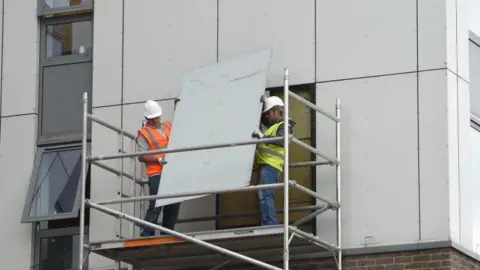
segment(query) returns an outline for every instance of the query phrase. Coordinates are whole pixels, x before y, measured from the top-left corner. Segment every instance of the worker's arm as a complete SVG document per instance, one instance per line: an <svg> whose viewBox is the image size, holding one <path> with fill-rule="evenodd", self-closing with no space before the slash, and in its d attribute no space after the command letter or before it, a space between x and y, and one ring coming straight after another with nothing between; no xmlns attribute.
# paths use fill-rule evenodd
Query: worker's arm
<svg viewBox="0 0 480 270"><path fill-rule="evenodd" d="M284 136L285 132L284 124L282 124L278 127L277 131L277 135L275 136L268 135L264 135L263 138L267 138L282 137ZM295 121L294 123L291 119L289 122L289 134L293 134L293 128L295 125ZM283 147L284 145L284 141L282 140L269 143L270 144L271 144Z"/></svg>
<svg viewBox="0 0 480 270"><path fill-rule="evenodd" d="M137 150L139 152L143 152L148 151L148 143L144 136L139 135L136 140ZM158 163L158 158L157 158L153 155L142 155L138 157L138 159L139 161L145 163Z"/></svg>

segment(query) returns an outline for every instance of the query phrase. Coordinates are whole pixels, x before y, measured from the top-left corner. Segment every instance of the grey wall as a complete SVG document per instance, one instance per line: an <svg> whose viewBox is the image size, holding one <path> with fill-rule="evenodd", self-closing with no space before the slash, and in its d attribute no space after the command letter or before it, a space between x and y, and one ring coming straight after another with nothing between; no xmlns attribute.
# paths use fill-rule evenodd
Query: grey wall
<svg viewBox="0 0 480 270"><path fill-rule="evenodd" d="M383 245L450 239L470 249L472 210L467 157L469 143L466 138L469 115L469 77L467 0L420 0L385 1L283 0L206 0L126 1L104 0L95 2L94 46L95 54L93 81L93 114L134 133L140 125L143 102L148 99L161 100L168 118L173 115L172 99L178 95L181 72L235 55L274 45L274 53L268 79L268 86L281 86L283 67L290 67L292 84L317 83L317 103L332 111L335 97L341 97L343 106L342 139L344 209L343 213L344 247ZM26 269L30 266L31 226L19 223L33 163L36 133L38 49L37 1L0 0L0 7L4 6L2 33L3 49L1 91L0 171L3 181L1 210L6 216L2 219L0 252L7 255L1 263L11 268ZM131 227L94 211L91 218L91 240L113 239L118 232L129 237ZM117 198L121 179L94 167L92 171L92 199ZM116 135L94 124L92 148L93 154L112 154L117 152ZM183 217L214 215L214 197L207 197L184 204L181 211ZM317 145L325 152L333 154L333 126L319 116L317 123ZM333 195L332 171L320 167L317 172L317 190L328 197ZM333 215L326 214L318 219L319 234L330 240L335 229ZM193 225L182 224L178 229L185 231L212 229L212 221ZM113 266L113 262L92 256L91 267ZM122 163L113 160L109 165L120 168ZM122 210L136 214L132 208L122 205ZM128 192L131 187L125 179L123 189ZM18 236L15 242L10 241L12 235ZM25 168L18 171L18 164Z"/></svg>
<svg viewBox="0 0 480 270"><path fill-rule="evenodd" d="M386 2L380 0L358 2L358 1L261 1L222 0L218 5L216 0L184 1L149 1L134 4L127 1L124 7L115 0L98 2L95 11L94 112L134 132L141 119L141 105L147 99L163 100L177 96L182 71L273 45L274 52L268 78L268 86L281 86L283 67L289 67L293 84L317 83L317 102L333 112L334 98L341 97L344 111L342 125L344 247L381 245L452 239L469 247L469 216L460 214L460 205L468 208L470 197L459 195L468 191L468 168L464 167L465 152L469 142L463 139L468 124L468 78L469 78L467 17L467 0L454 1L414 0ZM333 126L320 116L317 118L317 143L319 148L333 155L334 147ZM330 197L334 196L333 171L327 168L317 169L317 190ZM95 195L113 198L117 191L109 181L115 181L95 170L93 172L94 183L98 175L112 180L98 182L93 185ZM334 215L330 213L318 218L319 234L334 243ZM94 127L94 151L114 152L114 143L110 149L103 142L115 138ZM195 209L206 209L205 213L214 213L214 199L195 203ZM98 235L106 235L107 226L100 228L99 224L105 224L96 214L92 217L92 230L98 228ZM181 230L192 230L196 228L182 224ZM200 228L213 228L213 224L196 225ZM185 212L192 212L187 205L181 208ZM122 21L125 24L122 37Z"/></svg>
<svg viewBox="0 0 480 270"><path fill-rule="evenodd" d="M1 38L0 61L0 73L2 77L0 81L1 97L0 172L1 177L0 186L0 211L2 215L0 228L0 249L3 267L10 269L29 269L31 265L31 258L32 228L31 224L20 224L21 217L32 170L36 141L36 135L37 115L36 117L38 79L37 75L38 59L37 26L36 9L38 3L34 0L23 1L1 0L0 5L0 34Z"/></svg>

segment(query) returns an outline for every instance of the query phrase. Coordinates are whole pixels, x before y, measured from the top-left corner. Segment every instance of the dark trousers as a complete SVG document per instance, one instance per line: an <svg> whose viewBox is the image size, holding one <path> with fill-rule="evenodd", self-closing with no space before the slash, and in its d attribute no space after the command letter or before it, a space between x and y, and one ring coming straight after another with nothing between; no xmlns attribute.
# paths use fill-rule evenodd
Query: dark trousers
<svg viewBox="0 0 480 270"><path fill-rule="evenodd" d="M158 224L158 219L162 211L162 208L164 208L162 224L163 227L173 230L179 213L180 203L171 204L165 206L155 207L156 200L150 200L149 205L144 220L151 223ZM157 195L160 181L161 177L161 173L153 176L149 178L148 187L149 185L149 195ZM141 236L155 236L155 230L148 227L144 227Z"/></svg>

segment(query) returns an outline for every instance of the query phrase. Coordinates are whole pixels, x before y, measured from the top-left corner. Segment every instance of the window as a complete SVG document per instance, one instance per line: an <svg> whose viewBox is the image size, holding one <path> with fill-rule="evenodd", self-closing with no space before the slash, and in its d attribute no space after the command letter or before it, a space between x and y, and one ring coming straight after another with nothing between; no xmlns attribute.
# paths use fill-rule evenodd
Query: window
<svg viewBox="0 0 480 270"><path fill-rule="evenodd" d="M41 30L40 82L38 140L39 145L76 142L81 140L83 104L82 99L84 91L89 94L89 108L91 112L92 68L93 26L91 15L83 15L70 18L56 18L47 20L41 23ZM89 122L89 131L91 126Z"/></svg>
<svg viewBox="0 0 480 270"><path fill-rule="evenodd" d="M79 192L79 188L81 172L81 147L76 146L65 148L56 147L48 148L39 148L36 153L34 168L24 208L22 222L27 222L47 220L74 217L78 216L78 212L80 204Z"/></svg>
<svg viewBox="0 0 480 270"><path fill-rule="evenodd" d="M72 55L84 55L92 51L92 21L82 21L76 22L46 25L45 55L47 58L59 56Z"/></svg>
<svg viewBox="0 0 480 270"><path fill-rule="evenodd" d="M471 113L475 115L478 118L480 118L480 37L475 36L473 33L470 33L470 43L469 47L470 53L470 101Z"/></svg>
<svg viewBox="0 0 480 270"><path fill-rule="evenodd" d="M33 269L44 270L71 270L76 269L78 262L79 227L71 227L69 228L65 228L45 230L40 229L36 234L35 257L35 263L36 267ZM85 234L85 238L88 238L88 234ZM88 232L88 228L84 231Z"/></svg>
<svg viewBox="0 0 480 270"><path fill-rule="evenodd" d="M93 6L92 4L93 0L36 0L39 1L38 6L38 13L39 15L62 14L81 11L91 11Z"/></svg>
<svg viewBox="0 0 480 270"><path fill-rule="evenodd" d="M217 227L221 229L250 226L255 226L260 225L258 199L256 192L235 192L237 193L219 194L217 197L217 214L221 216L231 216L228 218L221 218L217 223ZM290 109L291 117L295 122L294 136L306 143L315 147L315 134L313 126L315 115L309 108L291 97L290 102ZM315 190L314 180L315 178L315 169L311 167L290 168L290 179L295 179L297 182L305 187ZM305 193L292 189L290 192L290 207L294 208L315 205L315 200ZM290 144L290 155L289 157L291 162L300 162L313 160L314 156L308 151L295 144ZM291 86L290 90L296 93L311 102L315 102L315 86L313 85L305 85ZM275 190L275 198L277 210L283 209L283 194L282 189ZM309 212L304 211L302 212L290 212L290 218L292 221L297 220L307 215ZM274 88L269 90L271 96L278 96L283 99L283 88ZM251 184L254 185L258 184L258 172L252 172ZM312 231L314 223L313 220L310 224L306 224L301 228L306 231ZM231 217L232 215L240 213L249 213L252 215L240 217ZM279 222L284 218L282 214L277 215ZM284 181L282 175L278 181Z"/></svg>

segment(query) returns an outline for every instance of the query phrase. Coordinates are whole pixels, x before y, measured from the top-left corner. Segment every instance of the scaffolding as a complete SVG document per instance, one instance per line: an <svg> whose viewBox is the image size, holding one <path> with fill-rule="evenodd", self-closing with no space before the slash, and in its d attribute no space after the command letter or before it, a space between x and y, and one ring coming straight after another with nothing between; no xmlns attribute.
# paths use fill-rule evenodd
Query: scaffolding
<svg viewBox="0 0 480 270"><path fill-rule="evenodd" d="M265 269L284 270L289 270L290 252L289 248L295 236L309 243L327 250L332 253L338 268L342 270L342 256L341 211L340 207L341 197L340 146L340 100L336 100L334 116L323 109L289 90L289 77L287 67L284 71L284 125L289 127L289 98L293 98L335 122L335 133L336 151L334 159L287 133L283 137L256 139L246 141L186 147L171 149L162 149L144 152L135 152L134 135L110 124L88 113L88 103L87 92L83 97L83 125L81 183L80 187L81 201L80 216L79 269L83 270L84 263L91 252L131 264L142 260L149 251L145 250L145 255L133 259L131 250L125 253L120 252L129 247L137 249L146 246L150 247L165 244L180 244L193 243L231 258L210 269L218 269L235 259L241 261L247 262ZM283 183L263 185L254 185L233 189L223 189L194 192L147 196L143 196L143 187L139 196L135 196L137 184L144 187L146 181L137 176L135 158L141 155L150 154L173 153L265 143L276 141L284 141L284 158ZM236 229L189 233L182 233L145 221L140 218L107 207L104 205L143 202L151 200L213 194L283 188L284 200L283 210L277 212L284 212L283 225L242 228ZM131 227L132 239L120 239L98 242L85 242L84 234L85 207L97 210L121 220L130 221ZM320 166L325 165L335 166L336 194L336 200L329 199L289 179L289 168L294 167ZM87 162L115 174L120 177L122 188L120 194L122 198L95 202L85 198L85 192L87 173ZM87 155L87 124L89 120L116 132L119 137L119 154L95 156ZM233 251L236 247L228 241L243 241L238 246L246 246L257 236L263 239L274 239L276 245L282 245L283 269L252 257L248 249ZM298 226L311 220L329 210L336 211L336 245L327 242L312 234L300 230ZM289 208L289 188L296 189L311 196L324 204L307 207ZM310 161L294 163L289 162L289 143L294 143L324 159L323 161ZM135 225L152 228L168 235L151 238L135 238ZM311 213L292 224L289 223L289 212L310 210ZM123 193L123 177L133 180L133 197ZM118 159L122 161L120 171L98 161ZM131 153L125 153L123 143L123 136L132 139ZM131 159L131 174L123 173L123 161L126 157ZM191 222L211 220L217 217L207 217L187 220L182 222ZM162 253L155 252L152 256L159 257ZM144 212L140 204L140 213Z"/></svg>

